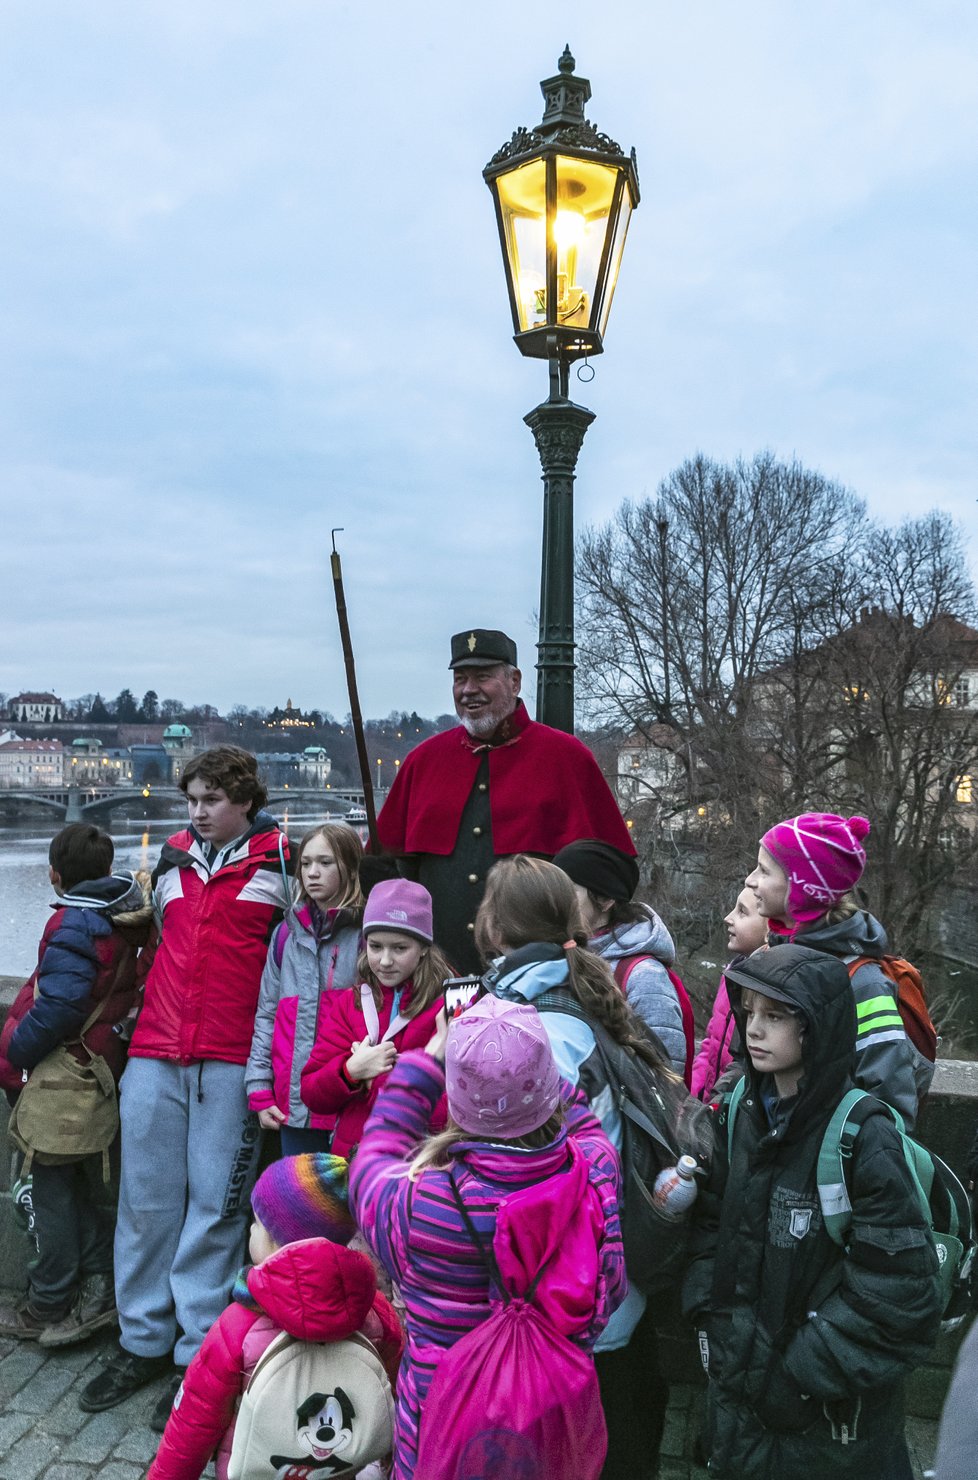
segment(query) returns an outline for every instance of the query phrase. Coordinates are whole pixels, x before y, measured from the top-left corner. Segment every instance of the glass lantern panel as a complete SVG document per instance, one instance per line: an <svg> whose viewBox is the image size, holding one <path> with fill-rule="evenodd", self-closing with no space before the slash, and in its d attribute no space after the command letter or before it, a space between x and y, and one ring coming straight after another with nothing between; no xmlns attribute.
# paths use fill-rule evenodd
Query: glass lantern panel
<svg viewBox="0 0 978 1480"><path fill-rule="evenodd" d="M520 333L546 322L546 171L544 159L536 159L496 178L495 182L502 221L510 283L517 314Z"/></svg>
<svg viewBox="0 0 978 1480"><path fill-rule="evenodd" d="M619 172L615 167L559 154L556 159L557 205L553 228L557 257L557 323L565 326L586 328L592 325L592 311L600 291L598 277Z"/></svg>
<svg viewBox="0 0 978 1480"><path fill-rule="evenodd" d="M601 300L598 306L599 318L595 326L603 338L605 333L624 249L627 232L633 207L631 193L626 179L621 194L621 199L610 252L605 283Z"/></svg>

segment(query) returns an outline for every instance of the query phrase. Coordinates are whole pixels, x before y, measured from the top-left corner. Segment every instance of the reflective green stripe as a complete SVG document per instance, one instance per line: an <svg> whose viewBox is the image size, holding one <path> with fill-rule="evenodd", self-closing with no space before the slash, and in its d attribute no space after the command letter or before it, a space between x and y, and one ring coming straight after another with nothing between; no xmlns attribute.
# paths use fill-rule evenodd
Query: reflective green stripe
<svg viewBox="0 0 978 1480"><path fill-rule="evenodd" d="M890 1013L881 1015L867 1022L858 1024L857 1035L857 1040L862 1038L869 1034L884 1028L898 1028L904 1032L903 1020L898 1013L894 1014Z"/></svg>
<svg viewBox="0 0 978 1480"><path fill-rule="evenodd" d="M893 996L889 994L882 995L856 1002L857 1016L859 1020L872 1015L886 1011L894 1011L896 1006Z"/></svg>

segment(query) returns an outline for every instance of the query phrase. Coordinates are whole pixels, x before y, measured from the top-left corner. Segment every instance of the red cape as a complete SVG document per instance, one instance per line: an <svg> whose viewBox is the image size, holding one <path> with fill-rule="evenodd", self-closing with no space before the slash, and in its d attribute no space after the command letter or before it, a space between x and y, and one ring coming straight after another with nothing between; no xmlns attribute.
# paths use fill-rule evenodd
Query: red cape
<svg viewBox="0 0 978 1480"><path fill-rule="evenodd" d="M553 856L562 847L581 838L597 838L632 856L636 852L616 801L591 751L574 737L530 719L521 701L510 720L511 740L490 747L468 735L462 726L429 738L410 752L403 762L378 819L379 840L384 850L398 855L419 853L449 856L455 850L461 816L488 747L493 851L498 857L524 852Z"/></svg>

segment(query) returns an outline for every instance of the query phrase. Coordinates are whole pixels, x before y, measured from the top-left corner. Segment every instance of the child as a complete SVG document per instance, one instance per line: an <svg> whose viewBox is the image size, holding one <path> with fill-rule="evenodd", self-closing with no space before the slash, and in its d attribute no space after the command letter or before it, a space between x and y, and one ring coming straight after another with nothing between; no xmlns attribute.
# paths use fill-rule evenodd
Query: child
<svg viewBox="0 0 978 1480"><path fill-rule="evenodd" d="M589 939L588 948L605 959L620 982L622 966L631 965L625 984L627 1000L637 1014L661 1041L678 1076L684 1077L687 1067L687 1043L682 1005L667 970L676 964L675 944L668 930L651 906L632 901L640 878L637 860L598 840L581 840L559 850L552 862L572 880Z"/></svg>
<svg viewBox="0 0 978 1480"><path fill-rule="evenodd" d="M0 1038L0 1082L13 1100L33 1069L54 1049L75 1039L99 1003L99 1016L84 1036L90 1052L105 1059L117 1080L125 1063L125 1045L112 1027L125 1018L135 1003L137 990L136 951L148 938L152 910L132 873L111 873L114 851L111 837L93 825L78 823L62 828L49 847L49 879L61 900L42 933L36 970L14 1001ZM96 1156L53 1165L34 1159L32 1195L37 1256L31 1267L26 1301L20 1306L0 1305L0 1336L38 1340L44 1346L68 1345L116 1321L112 1266L114 1209L103 1182L102 1157ZM81 1048L73 1051L83 1063L87 1055Z"/></svg>
<svg viewBox="0 0 978 1480"><path fill-rule="evenodd" d="M289 901L288 841L263 806L267 796L254 756L239 747L222 744L193 757L178 781L187 798L189 825L166 841L152 879L159 936L121 1085L122 1168L115 1245L116 1294L120 1320L119 1347L79 1394L79 1406L88 1413L113 1407L169 1369L173 1396L185 1367L222 1310L244 1250L248 1199L257 1170L261 1132L247 1104L244 1079L267 944ZM165 1392L150 1422L162 1433L169 1407Z"/></svg>
<svg viewBox="0 0 978 1480"><path fill-rule="evenodd" d="M588 1351L624 1291L623 1263L617 1207L620 1181L616 1157L580 1094L561 1082L540 1017L529 1007L485 997L452 1021L445 1035L444 1020L424 1051L402 1055L379 1095L351 1172L351 1205L363 1232L401 1291L407 1310L407 1352L399 1374L394 1473L396 1480L410 1480L416 1473L419 1433L425 1422L424 1403L442 1352L490 1316L488 1273L453 1200L453 1182L484 1245L491 1245L501 1204L559 1174L568 1178L568 1195L557 1204L556 1224L532 1224L541 1249L563 1246L578 1259L577 1279L559 1258L548 1272L565 1292L565 1312L574 1316L572 1338ZM442 1135L429 1136L433 1111L446 1089L451 1121ZM587 1222L583 1200L594 1205L598 1244ZM591 1271L590 1284L580 1276L584 1267ZM536 1293L545 1299L544 1280Z"/></svg>
<svg viewBox="0 0 978 1480"><path fill-rule="evenodd" d="M443 997L443 983L451 973L441 952L432 944L432 898L424 886L402 879L381 882L372 889L363 913L365 949L358 962L360 986L324 997L320 1026L312 1054L301 1075L302 1100L315 1113L336 1116L332 1145L335 1155L351 1156L381 1086L401 1051L423 1046L431 1036ZM436 1118L443 1124L444 1109Z"/></svg>
<svg viewBox="0 0 978 1480"><path fill-rule="evenodd" d="M297 868L298 898L273 935L262 979L251 1050L244 1077L249 1105L265 1129L280 1130L283 1155L328 1150L334 1116L312 1116L300 1096L300 1075L315 1042L323 992L353 987L356 982L363 900L357 871L364 852L356 831L343 824L323 824L307 832L299 844Z"/></svg>
<svg viewBox="0 0 978 1480"><path fill-rule="evenodd" d="M829 954L783 943L727 969L727 985L747 1054L747 1088L735 1120L732 1155L728 1164L726 1111L719 1115L712 1181L695 1203L692 1260L684 1285L684 1308L702 1328L700 1346L709 1375L708 1432L711 1474L722 1480L835 1480L849 1475L887 1480L911 1476L903 1436L902 1378L925 1358L939 1327L941 1304L936 1251L891 1118L883 1108L863 1120L846 1178L853 1223L845 1251L830 1239L824 1227L817 1188L818 1152L828 1122L851 1085L850 1068L856 1035L856 1009L845 966Z"/></svg>
<svg viewBox="0 0 978 1480"><path fill-rule="evenodd" d="M341 1159L322 1154L308 1154L275 1162L261 1175L251 1195L254 1215L249 1245L252 1266L239 1274L231 1305L223 1312L189 1366L147 1480L198 1480L215 1449L217 1480L226 1480L238 1402L262 1353L283 1330L301 1341L335 1343L359 1331L375 1345L393 1386L402 1344L399 1326L387 1301L378 1291L368 1258L345 1247L355 1231L347 1200L347 1165Z"/></svg>
<svg viewBox="0 0 978 1480"><path fill-rule="evenodd" d="M619 989L606 963L588 949L573 883L561 869L539 859L518 854L493 866L476 923L476 942L485 955L502 952L485 979L493 993L507 1000L532 1002L539 1010L560 1072L572 1085L582 1085L608 1139L617 1152L623 1141L615 1086L610 1084L591 1024L595 1023L670 1081L675 1077L661 1045L649 1038ZM602 1480L622 1480L655 1469L668 1405L669 1383L657 1369L657 1343L652 1312L639 1288L631 1286L596 1343L595 1358L608 1432L608 1450Z"/></svg>
<svg viewBox="0 0 978 1480"><path fill-rule="evenodd" d="M721 977L708 1026L693 1066L691 1092L703 1101L709 1100L715 1085L731 1061L733 1044L736 1037L736 1027L727 992L725 977ZM734 954L731 965L764 946L767 939L767 920L760 914L756 894L746 886L740 893L732 910L723 920L728 932L727 946Z"/></svg>
<svg viewBox="0 0 978 1480"><path fill-rule="evenodd" d="M858 815L847 819L834 814L809 813L777 824L761 838L757 866L745 881L757 898L759 911L773 928L789 935L796 943L831 954L848 963L863 957L872 958L852 973L851 981L857 1007L856 1084L886 1101L902 1115L908 1130L914 1129L919 1100L927 1090L935 1068L916 1050L907 1037L897 1005L895 985L875 962L887 951L887 936L881 924L867 911L859 908L853 891L867 863L863 842L871 829L868 820Z"/></svg>

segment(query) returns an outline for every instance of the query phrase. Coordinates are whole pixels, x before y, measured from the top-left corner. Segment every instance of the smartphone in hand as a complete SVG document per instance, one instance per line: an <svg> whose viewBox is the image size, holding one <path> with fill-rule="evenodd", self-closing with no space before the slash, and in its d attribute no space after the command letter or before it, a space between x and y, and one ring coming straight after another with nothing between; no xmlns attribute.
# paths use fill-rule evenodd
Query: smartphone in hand
<svg viewBox="0 0 978 1480"><path fill-rule="evenodd" d="M480 976L464 976L447 979L444 984L446 1015L449 1020L456 1017L476 1000L486 992Z"/></svg>

